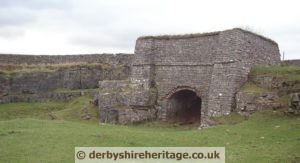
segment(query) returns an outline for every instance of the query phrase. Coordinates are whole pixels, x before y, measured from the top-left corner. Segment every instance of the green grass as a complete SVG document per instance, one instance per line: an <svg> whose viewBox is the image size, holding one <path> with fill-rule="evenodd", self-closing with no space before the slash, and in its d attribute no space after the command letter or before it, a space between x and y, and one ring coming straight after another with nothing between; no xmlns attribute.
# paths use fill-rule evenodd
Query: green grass
<svg viewBox="0 0 300 163"><path fill-rule="evenodd" d="M233 113L229 114L230 115L220 117L212 118L216 123L216 124L231 125L237 124L244 121L245 119L246 121L246 117L244 117L236 113Z"/></svg>
<svg viewBox="0 0 300 163"><path fill-rule="evenodd" d="M268 92L270 91L266 89L258 86L251 82L247 82L241 87L240 91L251 93L259 94L260 93L264 92Z"/></svg>
<svg viewBox="0 0 300 163"><path fill-rule="evenodd" d="M271 74L280 76L289 80L296 80L300 81L300 67L298 66L272 66L270 67L255 67L251 69L251 73L252 75L263 74Z"/></svg>
<svg viewBox="0 0 300 163"><path fill-rule="evenodd" d="M0 107L0 119L3 120L7 120L19 118L32 118L45 119L50 118L48 114L54 111L57 111L61 109L63 105L62 103L46 102L44 103L34 103L30 104L26 103L19 103L5 104L1 104Z"/></svg>
<svg viewBox="0 0 300 163"><path fill-rule="evenodd" d="M97 111L95 107L88 102L91 100L89 96L82 96L72 100L68 102L55 102L47 101L49 102L27 103L18 103L4 104L0 104L0 120L5 120L25 118L30 118L51 120L52 119L63 120L80 121L80 117L83 115L82 110L85 106L91 114L91 121L97 122Z"/></svg>
<svg viewBox="0 0 300 163"><path fill-rule="evenodd" d="M179 146L186 147L192 146L203 147L215 147L213 146L225 147L226 151L226 162L299 162L300 152L300 117L286 115L283 111L275 111L269 110L255 113L246 120L236 114L223 117L217 119L221 125L206 129L198 130L194 128L180 127L175 127L169 124L154 122L150 122L133 125L124 126L120 125L98 124L96 119L87 121L80 118L82 108L87 106L94 119L97 113L95 108L89 104L90 98L83 96L69 102L61 103L48 102L44 103L33 103L29 104L25 103L5 104L0 104L0 162L74 162L74 148L79 146L104 147L124 146L143 147L160 147L171 146L175 147ZM54 120L49 120L47 114L50 109L58 118Z"/></svg>
<svg viewBox="0 0 300 163"><path fill-rule="evenodd" d="M291 99L291 95L287 94L287 95L280 96L279 101L279 102L287 104L289 103Z"/></svg>

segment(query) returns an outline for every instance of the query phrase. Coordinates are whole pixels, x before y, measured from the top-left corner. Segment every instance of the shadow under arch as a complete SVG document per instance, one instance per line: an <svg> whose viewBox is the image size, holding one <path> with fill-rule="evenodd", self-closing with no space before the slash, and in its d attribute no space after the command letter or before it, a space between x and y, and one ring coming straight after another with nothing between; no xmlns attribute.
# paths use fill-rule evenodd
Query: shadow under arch
<svg viewBox="0 0 300 163"><path fill-rule="evenodd" d="M201 106L202 102L201 97L197 95L196 90L195 90L189 87L180 87L170 92L166 98L167 102L166 113L166 120L170 122L173 122L183 124L200 123L201 119Z"/></svg>

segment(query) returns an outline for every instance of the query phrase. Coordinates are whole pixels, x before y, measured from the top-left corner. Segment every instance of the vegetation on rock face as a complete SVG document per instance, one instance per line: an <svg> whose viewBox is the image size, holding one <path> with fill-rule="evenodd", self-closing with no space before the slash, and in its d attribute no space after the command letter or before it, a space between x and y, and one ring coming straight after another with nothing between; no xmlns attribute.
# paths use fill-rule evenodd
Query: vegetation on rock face
<svg viewBox="0 0 300 163"><path fill-rule="evenodd" d="M300 67L294 66L272 66L270 67L255 67L251 69L251 71L249 75L249 80L241 87L239 91L247 93L253 93L257 95L262 94L268 92L272 92L276 93L279 97L279 101L277 101L283 105L281 106L287 107L289 103L290 99L290 93L300 91Z"/></svg>
<svg viewBox="0 0 300 163"><path fill-rule="evenodd" d="M0 73L4 74L23 73L42 72L52 72L65 69L80 68L90 68L105 69L109 70L110 69L115 69L117 70L118 68L124 66L122 65L111 65L103 63L88 63L90 64L84 63L65 63L63 64L49 64L29 65L25 64L17 65L0 65Z"/></svg>
<svg viewBox="0 0 300 163"><path fill-rule="evenodd" d="M244 92L251 93L261 93L265 91L270 91L264 88L262 88L251 82L248 82L246 83L242 86L240 90Z"/></svg>

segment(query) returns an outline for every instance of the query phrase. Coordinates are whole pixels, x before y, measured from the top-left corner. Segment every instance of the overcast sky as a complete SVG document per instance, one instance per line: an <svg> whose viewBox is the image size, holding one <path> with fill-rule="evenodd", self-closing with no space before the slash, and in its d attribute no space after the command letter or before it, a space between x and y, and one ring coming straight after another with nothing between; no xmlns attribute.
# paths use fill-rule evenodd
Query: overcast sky
<svg viewBox="0 0 300 163"><path fill-rule="evenodd" d="M253 0L208 0L204 1L198 0L0 0L0 53L39 54L62 54L97 53L133 53L135 42L137 37L144 35L179 34L208 32L228 29L236 27L241 27L246 28L270 38L276 41L279 45L281 54L284 50L286 59L300 59L300 11L298 1L286 0L271 1Z"/></svg>

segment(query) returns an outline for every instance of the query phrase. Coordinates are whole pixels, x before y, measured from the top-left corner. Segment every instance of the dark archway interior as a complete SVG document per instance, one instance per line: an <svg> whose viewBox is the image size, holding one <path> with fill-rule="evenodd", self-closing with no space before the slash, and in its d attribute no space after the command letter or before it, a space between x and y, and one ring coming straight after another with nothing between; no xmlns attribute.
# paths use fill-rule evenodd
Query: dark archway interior
<svg viewBox="0 0 300 163"><path fill-rule="evenodd" d="M176 92L169 98L167 110L167 117L168 121L174 122L178 122L182 124L188 124L193 123L200 122L201 114L201 98L197 96L198 95L194 92L190 90L181 90Z"/></svg>

